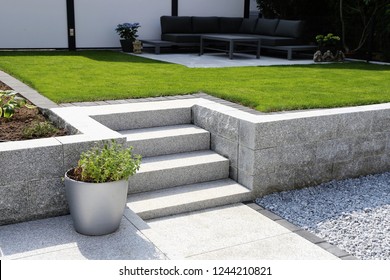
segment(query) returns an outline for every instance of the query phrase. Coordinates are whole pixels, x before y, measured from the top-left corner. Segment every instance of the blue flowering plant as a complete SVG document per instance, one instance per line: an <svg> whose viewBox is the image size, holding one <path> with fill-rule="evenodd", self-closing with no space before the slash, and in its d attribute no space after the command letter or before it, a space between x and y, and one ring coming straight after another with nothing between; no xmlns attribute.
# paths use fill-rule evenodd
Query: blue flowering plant
<svg viewBox="0 0 390 280"><path fill-rule="evenodd" d="M137 33L140 26L140 24L138 23L125 23L121 24L118 24L116 29L115 29L122 39L127 40L135 41L138 36Z"/></svg>

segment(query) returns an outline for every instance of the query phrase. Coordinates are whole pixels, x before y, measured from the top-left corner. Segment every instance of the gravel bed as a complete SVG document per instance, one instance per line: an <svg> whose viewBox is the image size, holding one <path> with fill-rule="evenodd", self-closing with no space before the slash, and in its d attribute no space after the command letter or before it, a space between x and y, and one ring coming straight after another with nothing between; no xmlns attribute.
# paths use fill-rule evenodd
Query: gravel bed
<svg viewBox="0 0 390 280"><path fill-rule="evenodd" d="M257 199L256 203L294 224L315 234L328 242L363 260L390 260L390 172L346 180L334 181L316 186L303 189L276 193Z"/></svg>

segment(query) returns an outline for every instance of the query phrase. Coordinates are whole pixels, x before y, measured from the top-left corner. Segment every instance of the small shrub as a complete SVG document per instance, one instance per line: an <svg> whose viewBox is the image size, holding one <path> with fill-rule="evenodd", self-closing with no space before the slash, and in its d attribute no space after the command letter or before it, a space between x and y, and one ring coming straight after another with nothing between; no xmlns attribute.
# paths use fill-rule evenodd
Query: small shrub
<svg viewBox="0 0 390 280"><path fill-rule="evenodd" d="M0 90L0 118L4 118L9 119L15 114L17 108L20 108L24 106L28 108L35 108L35 106L27 104L27 102L24 98L17 96L17 92L16 92L12 90L8 90L4 91Z"/></svg>
<svg viewBox="0 0 390 280"><path fill-rule="evenodd" d="M115 28L116 32L120 35L120 38L127 40L136 41L134 40L138 37L137 33L140 26L140 24L138 23L124 23L122 24L118 24L116 30Z"/></svg>
<svg viewBox="0 0 390 280"><path fill-rule="evenodd" d="M132 147L124 148L119 144L114 141L110 143L105 142L102 149L96 146L90 150L81 154L80 159L78 162L78 166L73 170L73 174L70 174L72 179L85 182L98 183L111 182L126 179L135 174L139 170L141 161L141 155L132 155Z"/></svg>
<svg viewBox="0 0 390 280"><path fill-rule="evenodd" d="M57 128L49 122L45 121L46 122L38 122L34 123L30 126L25 128L23 131L23 138L28 139L39 138L50 137L58 133L59 129Z"/></svg>
<svg viewBox="0 0 390 280"><path fill-rule="evenodd" d="M335 35L331 33L326 34L328 35L317 35L315 39L318 44L319 47L322 48L331 47L335 47L340 41L340 37Z"/></svg>

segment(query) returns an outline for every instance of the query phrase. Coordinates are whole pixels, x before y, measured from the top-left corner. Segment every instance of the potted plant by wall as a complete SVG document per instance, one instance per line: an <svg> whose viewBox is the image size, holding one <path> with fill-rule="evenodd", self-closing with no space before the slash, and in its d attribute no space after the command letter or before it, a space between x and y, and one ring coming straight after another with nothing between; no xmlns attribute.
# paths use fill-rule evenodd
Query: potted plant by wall
<svg viewBox="0 0 390 280"><path fill-rule="evenodd" d="M73 221L75 230L81 234L90 235L102 235L111 233L117 230L120 224L126 203L128 187L128 178L133 175L139 170L141 161L141 155L132 155L132 147L125 148L113 141L111 142L104 142L81 154L80 159L77 166L67 171L65 175L65 186L66 196Z"/></svg>
<svg viewBox="0 0 390 280"><path fill-rule="evenodd" d="M316 41L318 44L318 50L314 55L313 60L316 62L323 62L342 61L346 58L345 57L344 53L340 50L340 37L331 33L326 34L328 35L321 35L323 34L318 35L315 37Z"/></svg>
<svg viewBox="0 0 390 280"><path fill-rule="evenodd" d="M138 37L137 33L140 26L140 24L138 23L124 23L122 24L118 24L116 30L115 28L116 31L119 35L121 39L120 40L121 46L123 51L126 52L133 52L133 43L136 39Z"/></svg>

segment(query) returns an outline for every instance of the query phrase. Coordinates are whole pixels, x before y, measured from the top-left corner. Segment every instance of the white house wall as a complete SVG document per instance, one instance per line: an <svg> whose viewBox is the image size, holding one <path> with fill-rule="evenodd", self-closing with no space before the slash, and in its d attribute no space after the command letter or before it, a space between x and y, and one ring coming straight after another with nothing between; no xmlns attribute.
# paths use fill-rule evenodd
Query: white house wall
<svg viewBox="0 0 390 280"><path fill-rule="evenodd" d="M68 48L67 27L66 0L0 0L0 48Z"/></svg>
<svg viewBox="0 0 390 280"><path fill-rule="evenodd" d="M139 37L143 39L159 39L161 30L160 25L160 16L172 14L172 0L74 0L75 16L76 48L113 48L120 47L119 37L115 31L117 24L127 22L138 22L142 25L139 31ZM66 0L0 0L0 49L15 48L68 48L68 33ZM178 16L231 16L242 17L244 13L244 0L178 0Z"/></svg>
<svg viewBox="0 0 390 280"><path fill-rule="evenodd" d="M147 39L156 39L160 38L161 29L160 26L160 17L163 15L171 15L171 0L87 0L75 0L76 48L90 48L88 47L101 48L120 47L119 41L119 37L115 31L117 24L127 22L139 22L141 26L139 33L140 38Z"/></svg>
<svg viewBox="0 0 390 280"><path fill-rule="evenodd" d="M244 0L178 0L178 14L182 16L223 16L238 17L242 17L244 12Z"/></svg>

